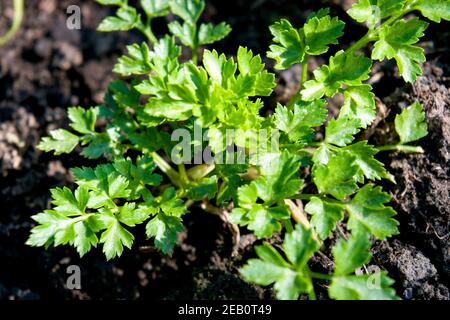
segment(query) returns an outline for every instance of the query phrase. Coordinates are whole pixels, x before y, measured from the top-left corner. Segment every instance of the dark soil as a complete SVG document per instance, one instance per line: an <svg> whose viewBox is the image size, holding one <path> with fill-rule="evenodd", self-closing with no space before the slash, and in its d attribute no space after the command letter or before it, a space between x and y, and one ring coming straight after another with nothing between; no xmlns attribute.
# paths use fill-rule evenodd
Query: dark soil
<svg viewBox="0 0 450 320"><path fill-rule="evenodd" d="M274 297L272 290L249 285L239 278L238 269L253 253L253 246L259 242L247 233L242 235L237 256L232 255L232 234L220 219L194 208L185 220L187 232L183 233L172 257L162 256L157 252L142 249L150 244L142 237L137 237L133 250L127 250L120 259L107 263L97 248L81 259L72 248L31 248L24 245L33 224L30 216L49 207L49 188L71 184L69 169L75 166L95 164L72 155L57 157L39 152L36 148L39 139L53 129L67 125L66 108L72 105L90 106L100 104L108 82L115 77L111 71L116 59L124 50L126 44L142 40L137 33L97 33L94 28L109 11L89 1L28 0L25 24L13 41L0 49L0 299L268 299ZM396 139L391 123L395 114L416 99L424 104L430 135L419 142L426 152L422 155L408 155L396 153L382 153L379 157L396 177L397 185L386 183L385 187L393 196L393 203L401 223L401 234L387 241L375 243L371 265L387 270L396 281L395 286L399 295L406 299L449 299L449 161L450 117L448 29L449 23L431 27L424 43L430 63L425 64L424 75L412 86L407 86L398 78L391 63L376 64L371 80L379 99L380 111L385 105L387 117L380 117L379 125L368 134L373 143L388 143ZM244 44L259 53L265 53L270 40L267 26L280 17L287 17L299 25L310 12L326 5L346 21L348 32L341 42L347 44L364 33L364 28L356 25L347 18L343 10L350 4L346 1L314 1L271 0L251 1L237 0L233 6L229 2L209 1L203 19L229 22L234 30L230 37L219 44L217 48L229 54L235 53L238 45ZM266 101L271 107L278 101L285 101L296 90L298 69L279 73L276 95ZM67 7L73 4L82 6L82 30L68 30L65 24ZM82 273L82 290L67 290L65 286L67 277L66 268L72 264L80 265ZM333 267L328 251L313 260L315 268L329 270ZM319 297L326 297L325 284L317 284ZM1 16L0 35L6 30L7 21ZM311 60L311 67L324 61ZM13 12L7 8L6 15L11 18ZM156 26L157 31L164 32L164 27ZM275 238L274 245L280 244L280 238Z"/></svg>

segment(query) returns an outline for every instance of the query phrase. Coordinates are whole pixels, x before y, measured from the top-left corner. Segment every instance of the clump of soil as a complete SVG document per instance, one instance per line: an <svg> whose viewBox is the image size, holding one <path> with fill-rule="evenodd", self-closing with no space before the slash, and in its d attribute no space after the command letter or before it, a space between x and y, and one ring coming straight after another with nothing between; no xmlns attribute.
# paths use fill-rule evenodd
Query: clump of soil
<svg viewBox="0 0 450 320"><path fill-rule="evenodd" d="M444 70L433 64L427 62L424 66L424 74L408 89L399 89L383 101L390 110L390 116L378 127L374 138L375 144L385 144L398 141L392 125L394 116L407 106L416 100L423 104L429 131L428 136L420 140L419 144L424 150L424 154L407 154L394 152L383 155L382 160L396 179L397 185L386 185L386 189L392 194L394 207L398 213L400 224L400 234L397 240L382 243L376 250L375 257L389 268L393 268L400 278L397 284L403 291L404 298L437 299L449 299L448 282L449 278L450 196L449 172L450 150L450 93L448 89L448 78L444 78Z"/></svg>

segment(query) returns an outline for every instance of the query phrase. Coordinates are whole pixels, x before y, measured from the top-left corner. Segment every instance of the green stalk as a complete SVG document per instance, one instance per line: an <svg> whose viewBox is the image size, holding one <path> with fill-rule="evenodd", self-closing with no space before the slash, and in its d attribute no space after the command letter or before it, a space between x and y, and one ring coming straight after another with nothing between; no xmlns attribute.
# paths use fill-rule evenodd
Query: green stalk
<svg viewBox="0 0 450 320"><path fill-rule="evenodd" d="M198 34L197 25L194 25L194 38L193 45L191 48L191 58L192 62L196 65L198 65L198 52L197 54L198 48Z"/></svg>
<svg viewBox="0 0 450 320"><path fill-rule="evenodd" d="M331 202L335 204L341 205L345 205L345 203L341 201L329 198L321 194L298 194L291 197L290 197L291 199L308 200L308 201L311 200L312 197L316 197L324 200L328 202Z"/></svg>
<svg viewBox="0 0 450 320"><path fill-rule="evenodd" d="M408 153L424 153L424 151L422 147L418 146L413 146L398 144L394 144L396 145L390 145L380 146L376 148L380 151L396 151Z"/></svg>
<svg viewBox="0 0 450 320"><path fill-rule="evenodd" d="M189 182L189 178L186 171L185 165L182 163L178 165L178 168L179 176L181 180L181 184L184 185L188 184Z"/></svg>
<svg viewBox="0 0 450 320"><path fill-rule="evenodd" d="M294 229L291 221L288 219L289 220L285 220L285 226L286 230L288 233L292 233Z"/></svg>
<svg viewBox="0 0 450 320"><path fill-rule="evenodd" d="M299 85L300 89L303 88L303 84L307 81L308 73L308 55L305 55L304 59L302 63L302 74L301 76Z"/></svg>
<svg viewBox="0 0 450 320"><path fill-rule="evenodd" d="M18 30L21 24L23 18L24 10L24 0L15 0L13 1L14 9L14 15L12 24L9 30L1 37L0 38L0 46L3 45L9 41L14 35Z"/></svg>
<svg viewBox="0 0 450 320"><path fill-rule="evenodd" d="M140 31L146 36L148 40L151 44L155 44L158 40L156 36L154 34L151 27L151 23L152 19L151 17L147 17L146 23L145 25L141 22L137 28Z"/></svg>
<svg viewBox="0 0 450 320"><path fill-rule="evenodd" d="M332 279L332 276L330 275L318 273L310 271L309 274L312 278L314 278L324 280L328 280L328 281Z"/></svg>
<svg viewBox="0 0 450 320"><path fill-rule="evenodd" d="M297 92L290 100L287 105L290 108L294 105L296 101L297 101L301 98L301 94L300 93L303 87L303 84L307 81L308 71L308 57L306 54L302 62L301 69L301 74L298 91Z"/></svg>
<svg viewBox="0 0 450 320"><path fill-rule="evenodd" d="M373 40L374 40L373 36L373 32L374 31L370 30L366 33L366 35L349 47L346 51L346 53L352 53L362 48L368 43Z"/></svg>
<svg viewBox="0 0 450 320"><path fill-rule="evenodd" d="M313 197L317 197L319 195L315 194L299 194L294 196L295 199L304 200L310 200L312 196Z"/></svg>
<svg viewBox="0 0 450 320"><path fill-rule="evenodd" d="M198 63L198 55L197 51L198 49L197 47L193 47L192 49L191 47L191 52L192 58L191 58L194 64L197 65Z"/></svg>
<svg viewBox="0 0 450 320"><path fill-rule="evenodd" d="M167 175L167 176L175 186L180 187L181 185L181 181L179 173L170 166L157 152L151 152L150 155L152 156L155 163L161 171Z"/></svg>

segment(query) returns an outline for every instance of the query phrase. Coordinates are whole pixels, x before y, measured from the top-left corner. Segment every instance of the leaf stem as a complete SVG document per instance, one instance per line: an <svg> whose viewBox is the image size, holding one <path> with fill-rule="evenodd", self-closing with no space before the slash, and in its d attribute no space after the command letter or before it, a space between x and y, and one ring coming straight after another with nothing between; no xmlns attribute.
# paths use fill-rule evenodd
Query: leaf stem
<svg viewBox="0 0 450 320"><path fill-rule="evenodd" d="M353 53L358 50L362 48L368 43L376 39L376 37L373 33L373 30L369 30L366 34L366 35L349 47L346 51L346 53Z"/></svg>
<svg viewBox="0 0 450 320"><path fill-rule="evenodd" d="M198 34L198 30L197 25L194 25L194 39L193 44L191 48L191 58L192 62L196 65L198 65L198 53L197 53L199 45Z"/></svg>
<svg viewBox="0 0 450 320"><path fill-rule="evenodd" d="M184 185L188 183L189 182L189 178L186 171L185 165L182 163L178 165L178 169L179 175L180 176L182 185Z"/></svg>
<svg viewBox="0 0 450 320"><path fill-rule="evenodd" d="M146 22L145 24L141 22L139 24L137 27L137 29L143 33L151 44L153 45L154 44L158 41L157 37L155 36L152 30L151 25L152 17L148 16L147 17Z"/></svg>
<svg viewBox="0 0 450 320"><path fill-rule="evenodd" d="M309 58L306 54L302 63L302 72L299 85L299 89L301 89L303 88L303 84L307 81L308 75L308 58Z"/></svg>
<svg viewBox="0 0 450 320"><path fill-rule="evenodd" d="M329 198L321 194L298 194L291 197L292 199L307 200L309 201L312 197L317 197L328 202L329 202L336 204L342 205L346 204L341 201Z"/></svg>
<svg viewBox="0 0 450 320"><path fill-rule="evenodd" d="M170 166L157 152L151 152L150 155L152 156L155 163L159 168L162 172L164 172L171 181L175 186L180 187L181 185L181 181L179 173Z"/></svg>
<svg viewBox="0 0 450 320"><path fill-rule="evenodd" d="M194 64L197 65L198 63L198 56L197 49L198 49L197 47L193 47L192 49L191 47L191 53L192 57L191 58Z"/></svg>
<svg viewBox="0 0 450 320"><path fill-rule="evenodd" d="M325 280L329 280L328 281L332 279L332 276L327 274L323 274L310 271L309 272L310 277L317 279Z"/></svg>
<svg viewBox="0 0 450 320"><path fill-rule="evenodd" d="M298 194L293 197L293 198L301 200L309 200L313 197L317 197L320 195L314 194Z"/></svg>
<svg viewBox="0 0 450 320"><path fill-rule="evenodd" d="M4 35L0 37L0 46L3 45L9 41L14 35L18 30L21 24L23 18L24 10L24 0L15 0L13 1L14 9L14 14L12 23L10 28Z"/></svg>
<svg viewBox="0 0 450 320"><path fill-rule="evenodd" d="M288 218L286 221L285 219L285 227L287 232L289 233L293 232L294 229L292 223Z"/></svg>
<svg viewBox="0 0 450 320"><path fill-rule="evenodd" d="M424 151L422 147L418 146L412 146L400 144L395 144L393 145L386 145L377 147L378 150L381 151L396 151L408 153L424 153Z"/></svg>
<svg viewBox="0 0 450 320"><path fill-rule="evenodd" d="M293 106L297 100L298 101L301 97L301 91L305 82L307 81L308 75L308 55L305 55L301 65L301 74L300 78L298 91L296 93L289 101L287 105L289 108Z"/></svg>

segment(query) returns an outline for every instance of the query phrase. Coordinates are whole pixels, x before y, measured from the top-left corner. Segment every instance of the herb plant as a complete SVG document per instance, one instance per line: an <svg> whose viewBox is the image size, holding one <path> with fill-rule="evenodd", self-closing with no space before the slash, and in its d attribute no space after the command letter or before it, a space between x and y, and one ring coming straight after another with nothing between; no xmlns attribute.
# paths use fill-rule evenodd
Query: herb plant
<svg viewBox="0 0 450 320"><path fill-rule="evenodd" d="M34 246L73 245L81 257L100 243L108 260L121 255L124 247L131 248L133 244L133 226L146 223L146 235L162 253L171 255L179 232L184 231L183 216L196 204L206 212L218 214L231 225L238 237L238 226L245 227L259 239L269 239L277 232L284 234L283 246L278 249L267 243L255 248L258 258L250 259L241 270L242 277L249 282L265 286L273 284L278 299L296 299L303 293L315 300L314 282L319 280L328 283L329 297L336 299L397 299L391 280L383 270L375 275L379 279L377 287L369 286L368 282L373 275L359 272L371 258L370 250L372 239L383 240L398 233L395 211L387 205L391 197L375 184L379 179L395 179L374 156L381 150L424 152L421 148L410 144L428 134L422 107L417 101L395 117L395 129L399 137L399 144L376 147L354 136L369 127L376 117L375 101L371 86L365 82L369 77L373 60L395 59L400 75L407 82L413 82L421 73L420 63L425 61L424 50L417 44L429 23L407 14L417 11L433 22L450 19L450 0L359 0L347 13L355 20L368 26L367 34L348 48L337 52L308 79L308 57L324 54L343 34L345 24L324 9L311 14L302 28L295 27L285 18L269 27L274 39L266 56L275 60L275 69L284 70L296 64L302 64L302 75L298 93L285 105L279 104L271 116L261 117L258 111L264 106L260 97L272 95L276 75L267 71L261 57L245 47L240 47L234 59L212 50L204 50L201 61L197 58L200 49L226 37L231 29L225 22L215 25L198 22L204 8L204 0L141 0L139 10L124 0L98 0L99 4L117 6L116 14L102 21L99 31L139 30L147 37L147 42L128 46L128 53L118 59L113 71L130 79L110 83L103 105L86 109L79 107L68 108L71 130L61 129L50 132L50 137L43 138L38 148L58 154L70 153L79 145L82 157L105 160L97 166L72 169L77 189L56 188L51 191L53 208L33 216L38 225L32 229L27 244ZM318 273L310 269L309 261L333 235L340 238L331 249L336 263L332 274ZM181 152L170 134L180 128L193 137L196 126L201 128L200 137L193 140L194 152ZM159 38L151 31L152 20L165 18L170 12L178 18L168 24L169 35ZM344 99L339 115L328 120L327 99L343 93ZM253 147L258 131L265 130L271 136L278 134L277 149L268 147L268 136ZM216 157L214 161L193 164L195 158L205 147ZM181 45L190 49L192 59L182 59ZM324 127L324 139L319 141L314 137L318 127ZM368 58L360 50L370 43L374 46ZM105 127L95 126L99 117L108 120ZM232 161L237 155L246 161L237 164ZM237 151L231 155L227 151L231 144ZM309 194L302 192L306 186L315 193Z"/></svg>

